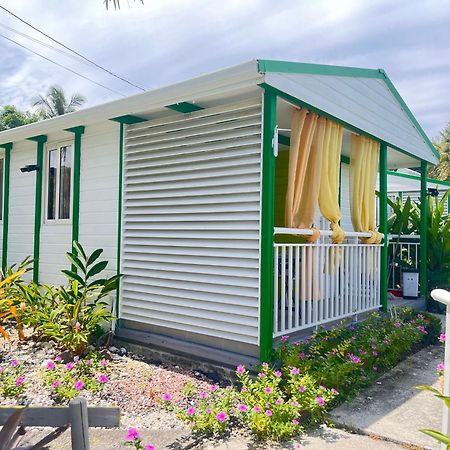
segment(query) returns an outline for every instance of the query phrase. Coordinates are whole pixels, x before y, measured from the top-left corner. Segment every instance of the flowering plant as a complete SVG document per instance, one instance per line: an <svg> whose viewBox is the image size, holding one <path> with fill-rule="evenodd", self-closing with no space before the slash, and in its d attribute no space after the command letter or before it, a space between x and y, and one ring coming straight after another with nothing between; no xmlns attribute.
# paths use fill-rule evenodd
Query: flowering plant
<svg viewBox="0 0 450 450"><path fill-rule="evenodd" d="M44 363L43 372L43 376L45 384L50 387L54 399L59 402L63 402L71 399L78 395L84 390L91 392L100 391L109 380L109 362L101 358L98 353L91 353L83 359L75 357L73 361L68 362L64 364L58 356L55 360L49 360Z"/></svg>
<svg viewBox="0 0 450 450"><path fill-rule="evenodd" d="M133 427L130 427L127 432L125 444L125 446L130 447L132 447L139 450L155 450L155 447L152 445L143 445L141 437L137 429Z"/></svg>
<svg viewBox="0 0 450 450"><path fill-rule="evenodd" d="M24 393L26 389L26 385L24 373L25 372L24 367L17 359L13 359L6 365L0 366L0 391L2 396L6 398L14 398Z"/></svg>

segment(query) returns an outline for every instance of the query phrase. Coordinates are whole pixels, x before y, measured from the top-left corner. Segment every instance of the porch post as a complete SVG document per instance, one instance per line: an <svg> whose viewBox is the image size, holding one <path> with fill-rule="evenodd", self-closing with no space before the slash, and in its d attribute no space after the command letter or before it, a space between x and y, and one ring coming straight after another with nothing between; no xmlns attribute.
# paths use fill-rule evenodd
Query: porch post
<svg viewBox="0 0 450 450"><path fill-rule="evenodd" d="M3 225L2 248L2 258L1 267L3 272L5 272L7 268L8 248L9 219L9 208L10 186L10 164L11 152L13 147L13 143L7 143L0 146L0 148L3 148L5 153L4 162L4 181L3 208Z"/></svg>
<svg viewBox="0 0 450 450"><path fill-rule="evenodd" d="M273 315L274 301L273 297L274 287L274 240L273 236L274 232L274 205L275 183L275 166L276 162L273 150L273 142L276 123L276 95L266 90L264 91L263 122L262 163L261 237L260 288L260 322L259 333L260 357L261 361L269 361L272 353L273 335Z"/></svg>
<svg viewBox="0 0 450 450"><path fill-rule="evenodd" d="M426 161L421 161L421 181L420 204L420 264L419 268L420 274L420 295L424 298L427 294L427 252L428 254L427 245L428 222L427 191L427 165Z"/></svg>
<svg viewBox="0 0 450 450"><path fill-rule="evenodd" d="M387 204L387 144L383 142L380 145L379 177L379 231L385 235L381 249L380 274L380 303L383 311L387 313L388 285L388 277L389 273L388 262L388 246L389 242L387 237L388 231Z"/></svg>

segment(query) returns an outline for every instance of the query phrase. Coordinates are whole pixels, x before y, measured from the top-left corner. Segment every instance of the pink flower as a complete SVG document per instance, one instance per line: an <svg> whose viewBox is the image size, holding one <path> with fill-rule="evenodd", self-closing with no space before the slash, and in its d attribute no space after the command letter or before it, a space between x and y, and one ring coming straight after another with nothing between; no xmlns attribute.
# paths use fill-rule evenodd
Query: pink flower
<svg viewBox="0 0 450 450"><path fill-rule="evenodd" d="M331 391L331 393L335 395L339 395L339 392L334 388L332 388Z"/></svg>
<svg viewBox="0 0 450 450"><path fill-rule="evenodd" d="M418 326L419 331L424 334L428 334L428 333L425 327L423 326Z"/></svg>
<svg viewBox="0 0 450 450"><path fill-rule="evenodd" d="M283 404L283 400L281 399L277 399L276 402L277 405L279 405Z"/></svg>
<svg viewBox="0 0 450 450"><path fill-rule="evenodd" d="M299 406L299 403L297 401L293 401L292 400L291 405L295 407Z"/></svg>
<svg viewBox="0 0 450 450"><path fill-rule="evenodd" d="M290 372L291 375L296 375L300 373L300 370L299 369L294 367L294 368L291 369Z"/></svg>
<svg viewBox="0 0 450 450"><path fill-rule="evenodd" d="M282 336L280 340L282 341L280 342L286 342L289 338L289 336L287 335L283 335L285 336Z"/></svg>
<svg viewBox="0 0 450 450"><path fill-rule="evenodd" d="M242 404L238 404L238 409L243 412L247 411L247 409L248 409L246 405Z"/></svg>
<svg viewBox="0 0 450 450"><path fill-rule="evenodd" d="M397 320L394 324L394 325L396 328L400 328L401 327L401 323L398 321Z"/></svg>
<svg viewBox="0 0 450 450"><path fill-rule="evenodd" d="M244 365L240 364L242 365L238 365L236 369L236 373L241 374L245 373L245 369Z"/></svg>
<svg viewBox="0 0 450 450"><path fill-rule="evenodd" d="M196 408L194 407L189 407L187 410L187 414L190 415L194 415L196 411Z"/></svg>
<svg viewBox="0 0 450 450"><path fill-rule="evenodd" d="M208 408L205 410L207 414L211 414L212 413L212 409L210 408Z"/></svg>
<svg viewBox="0 0 450 450"><path fill-rule="evenodd" d="M211 385L210 388L211 391L214 392L218 389L218 386L214 384L215 385Z"/></svg>
<svg viewBox="0 0 450 450"><path fill-rule="evenodd" d="M377 357L378 356L378 352L374 351L372 352L372 356Z"/></svg>
<svg viewBox="0 0 450 450"><path fill-rule="evenodd" d="M260 413L262 411L260 407L258 406L256 406L253 408L256 413Z"/></svg>
<svg viewBox="0 0 450 450"><path fill-rule="evenodd" d="M356 364L360 363L361 361L361 360L358 356L351 354L348 355L351 363Z"/></svg>
<svg viewBox="0 0 450 450"><path fill-rule="evenodd" d="M23 376L19 376L16 381L16 386L20 386L24 383L25 377Z"/></svg>
<svg viewBox="0 0 450 450"><path fill-rule="evenodd" d="M269 394L273 391L272 390L270 387L266 387L265 389L264 387L264 392L267 394Z"/></svg>
<svg viewBox="0 0 450 450"><path fill-rule="evenodd" d="M104 367L108 366L108 364L109 364L107 360L103 359L100 361L100 365Z"/></svg>
<svg viewBox="0 0 450 450"><path fill-rule="evenodd" d="M422 320L426 317L422 314L418 314L417 317Z"/></svg>
<svg viewBox="0 0 450 450"><path fill-rule="evenodd" d="M319 396L315 398L315 400L319 406L323 407L325 404L325 402L323 398Z"/></svg>
<svg viewBox="0 0 450 450"><path fill-rule="evenodd" d="M301 385L298 389L298 391L302 393L305 392L306 388L306 387L302 385L302 387Z"/></svg>
<svg viewBox="0 0 450 450"><path fill-rule="evenodd" d="M303 353L299 353L298 358L299 356L299 359L303 360L305 358L305 354Z"/></svg>
<svg viewBox="0 0 450 450"><path fill-rule="evenodd" d="M152 445L146 445L144 448L144 450L155 450L155 447Z"/></svg>
<svg viewBox="0 0 450 450"><path fill-rule="evenodd" d="M224 422L227 418L227 414L224 412L220 412L216 414L216 419L220 422Z"/></svg>
<svg viewBox="0 0 450 450"><path fill-rule="evenodd" d="M15 359L14 359L10 361L10 366L14 368L18 366L19 364L19 362Z"/></svg>
<svg viewBox="0 0 450 450"><path fill-rule="evenodd" d="M446 335L445 333L441 333L439 337L439 341L442 343L444 343L446 339Z"/></svg>
<svg viewBox="0 0 450 450"><path fill-rule="evenodd" d="M80 380L76 382L74 386L75 388L75 390L79 391L83 389L84 387L84 383Z"/></svg>
<svg viewBox="0 0 450 450"><path fill-rule="evenodd" d="M162 397L164 401L168 401L168 402L172 400L172 397L170 393L168 392L166 393L162 396Z"/></svg>
<svg viewBox="0 0 450 450"><path fill-rule="evenodd" d="M141 438L139 433L137 429L133 427L130 427L128 430L126 438L127 441L133 441Z"/></svg>
<svg viewBox="0 0 450 450"><path fill-rule="evenodd" d="M319 388L324 391L328 390L327 389L325 386L321 385L320 384Z"/></svg>
<svg viewBox="0 0 450 450"><path fill-rule="evenodd" d="M89 366L92 365L92 361L93 360L89 359L85 361L85 365Z"/></svg>
<svg viewBox="0 0 450 450"><path fill-rule="evenodd" d="M261 378L265 377L265 374L263 372L259 372L261 373L258 373L258 377Z"/></svg>
<svg viewBox="0 0 450 450"><path fill-rule="evenodd" d="M62 357L59 355L55 357L55 361L57 362L61 362L62 361Z"/></svg>
<svg viewBox="0 0 450 450"><path fill-rule="evenodd" d="M4 368L0 366L0 375L4 370Z"/></svg>
<svg viewBox="0 0 450 450"><path fill-rule="evenodd" d="M377 371L378 370L377 366L373 366L372 370L373 368L373 371Z"/></svg>
<svg viewBox="0 0 450 450"><path fill-rule="evenodd" d="M65 367L66 367L66 369L70 371L71 370L74 368L74 363L70 362L68 362Z"/></svg>
<svg viewBox="0 0 450 450"><path fill-rule="evenodd" d="M104 384L108 382L108 376L105 374L100 374L97 379L99 383Z"/></svg>
<svg viewBox="0 0 450 450"><path fill-rule="evenodd" d="M269 367L269 364L267 362L263 362L262 365L262 367L267 368Z"/></svg>
<svg viewBox="0 0 450 450"><path fill-rule="evenodd" d="M440 371L444 371L445 367L443 362L439 363L437 366L437 370Z"/></svg>
<svg viewBox="0 0 450 450"><path fill-rule="evenodd" d="M279 378L283 377L282 376L282 372L278 370L274 372L274 375Z"/></svg>
<svg viewBox="0 0 450 450"><path fill-rule="evenodd" d="M248 392L248 389L244 387L241 389L241 392L245 393Z"/></svg>
<svg viewBox="0 0 450 450"><path fill-rule="evenodd" d="M293 421L292 419L292 424L297 425L299 425L299 421L295 419Z"/></svg>
<svg viewBox="0 0 450 450"><path fill-rule="evenodd" d="M199 398L205 399L208 395L205 391L201 391L203 392L200 392L199 396L201 397Z"/></svg>
<svg viewBox="0 0 450 450"><path fill-rule="evenodd" d="M51 386L52 389L56 389L60 384L60 381L57 380L53 382Z"/></svg>
<svg viewBox="0 0 450 450"><path fill-rule="evenodd" d="M74 327L77 332L80 331L81 327L81 324L78 322L76 322L75 327Z"/></svg>
<svg viewBox="0 0 450 450"><path fill-rule="evenodd" d="M265 415L270 417L271 416L273 415L272 411L270 410L266 410Z"/></svg>

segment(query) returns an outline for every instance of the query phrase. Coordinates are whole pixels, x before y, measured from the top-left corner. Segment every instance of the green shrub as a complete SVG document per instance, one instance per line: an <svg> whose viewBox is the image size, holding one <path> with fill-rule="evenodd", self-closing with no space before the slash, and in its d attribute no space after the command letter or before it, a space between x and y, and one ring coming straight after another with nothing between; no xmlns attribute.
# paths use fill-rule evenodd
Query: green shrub
<svg viewBox="0 0 450 450"><path fill-rule="evenodd" d="M21 395L25 392L26 388L25 373L25 369L23 365L18 362L20 361L13 359L6 365L0 366L0 392L3 397L8 398L15 398Z"/></svg>
<svg viewBox="0 0 450 450"><path fill-rule="evenodd" d="M110 307L104 299L111 292L116 290L120 276L116 275L110 278L94 278L107 267L107 261L97 261L104 250L98 249L88 256L79 242L74 242L75 252L66 253L75 270L62 270L63 274L69 278L69 285L58 287L31 284L20 288L22 299L26 306L24 314L24 322L28 325L33 327L40 336L56 341L61 347L68 350L75 355L79 355L84 351L103 324L114 319L110 311Z"/></svg>

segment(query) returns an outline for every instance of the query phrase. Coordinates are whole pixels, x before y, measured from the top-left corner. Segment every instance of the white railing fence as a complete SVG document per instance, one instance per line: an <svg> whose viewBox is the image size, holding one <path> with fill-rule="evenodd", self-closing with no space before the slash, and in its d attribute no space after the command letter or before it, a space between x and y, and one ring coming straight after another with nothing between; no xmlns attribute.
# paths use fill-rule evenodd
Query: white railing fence
<svg viewBox="0 0 450 450"><path fill-rule="evenodd" d="M409 268L418 270L419 266L420 248L420 235L389 235L389 249L388 253L389 263L389 276L388 289L402 289L402 272L403 268Z"/></svg>
<svg viewBox="0 0 450 450"><path fill-rule="evenodd" d="M320 240L313 244L289 243L274 243L274 337L309 328L380 308L380 245L362 244L357 241L357 237L367 235L362 233L347 233L347 240L342 244L337 245L325 241L330 232L322 231ZM275 234L299 234L299 230L283 228L275 228ZM300 234L310 234L310 230L302 230Z"/></svg>

